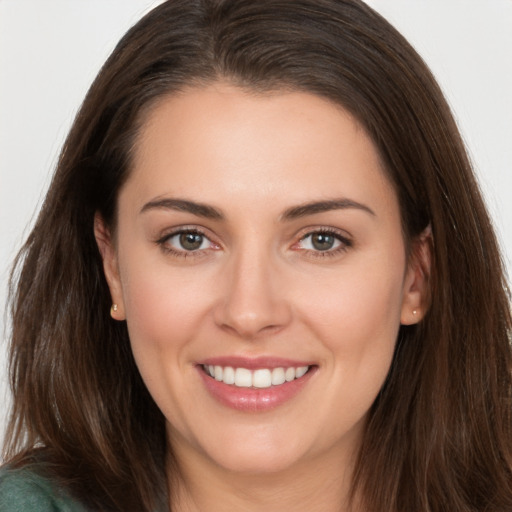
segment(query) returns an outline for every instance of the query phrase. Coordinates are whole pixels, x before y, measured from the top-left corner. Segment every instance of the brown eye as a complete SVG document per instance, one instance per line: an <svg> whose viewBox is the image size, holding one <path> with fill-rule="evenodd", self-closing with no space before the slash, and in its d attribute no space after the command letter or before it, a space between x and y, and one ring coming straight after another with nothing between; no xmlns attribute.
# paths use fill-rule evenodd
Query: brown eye
<svg viewBox="0 0 512 512"><path fill-rule="evenodd" d="M320 251L326 251L331 249L334 247L337 240L332 234L324 233L315 233L311 235L311 244L314 249Z"/></svg>
<svg viewBox="0 0 512 512"><path fill-rule="evenodd" d="M204 236L198 233L189 232L187 233L181 233L179 236L179 244L181 248L187 251L194 251L200 249L202 245L204 240Z"/></svg>
<svg viewBox="0 0 512 512"><path fill-rule="evenodd" d="M164 249L169 250L175 253L184 253L182 254L216 248L215 244L213 244L207 236L200 232L193 230L183 230L170 235L167 235L157 241Z"/></svg>

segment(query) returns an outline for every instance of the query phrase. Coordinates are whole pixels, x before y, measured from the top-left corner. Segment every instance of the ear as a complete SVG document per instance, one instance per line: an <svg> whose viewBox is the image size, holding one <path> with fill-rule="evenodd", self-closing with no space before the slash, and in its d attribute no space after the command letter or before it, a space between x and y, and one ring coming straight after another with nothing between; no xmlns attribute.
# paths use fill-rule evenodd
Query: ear
<svg viewBox="0 0 512 512"><path fill-rule="evenodd" d="M113 304L110 313L113 319L121 321L125 319L125 312L121 282L119 274L118 262L116 249L112 239L110 230L106 225L101 215L97 212L94 219L94 233L97 245L102 258L104 272L110 291Z"/></svg>
<svg viewBox="0 0 512 512"><path fill-rule="evenodd" d="M412 243L411 251L404 281L401 320L401 325L410 325L418 323L425 315L428 309L430 298L430 282L433 242L430 224Z"/></svg>

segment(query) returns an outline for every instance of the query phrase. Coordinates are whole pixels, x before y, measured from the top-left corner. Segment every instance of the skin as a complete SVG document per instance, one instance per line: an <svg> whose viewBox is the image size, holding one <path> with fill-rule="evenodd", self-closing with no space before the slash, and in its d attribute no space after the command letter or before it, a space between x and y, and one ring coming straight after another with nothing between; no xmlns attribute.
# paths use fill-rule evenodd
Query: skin
<svg viewBox="0 0 512 512"><path fill-rule="evenodd" d="M132 173L119 194L117 231L112 235L98 214L95 231L112 297L118 307L112 317L127 321L134 356L146 385L167 420L168 438L180 469L178 482L173 482L179 510L283 510L339 510L346 498L355 455L360 444L366 416L389 370L399 326L417 322L423 317L426 285L421 263L415 258L407 261L396 194L383 170L373 143L354 119L344 110L317 96L296 92L255 94L222 82L162 99L146 118L138 141ZM316 371L297 395L275 409L257 412L238 411L219 403L206 389L196 364L207 357L232 356L272 356L314 362ZM155 201L177 198L212 206L222 218L209 218L193 212L154 206ZM285 215L293 208L313 202L341 199L358 204L289 218ZM185 229L199 229L205 236L198 251L185 251L176 232ZM332 249L318 251L310 234L328 230L335 239Z"/></svg>

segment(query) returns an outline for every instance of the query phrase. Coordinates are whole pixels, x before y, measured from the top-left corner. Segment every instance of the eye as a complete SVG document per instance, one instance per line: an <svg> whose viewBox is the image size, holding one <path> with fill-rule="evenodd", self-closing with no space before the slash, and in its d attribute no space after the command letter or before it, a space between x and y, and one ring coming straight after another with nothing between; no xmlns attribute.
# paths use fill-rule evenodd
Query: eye
<svg viewBox="0 0 512 512"><path fill-rule="evenodd" d="M183 229L163 237L157 241L166 251L183 255L194 252L217 248L217 246L205 235L199 231L192 229Z"/></svg>
<svg viewBox="0 0 512 512"><path fill-rule="evenodd" d="M316 231L310 232L303 236L295 246L296 249L307 251L313 255L323 256L334 255L346 250L353 245L347 237L333 231L323 230Z"/></svg>
<svg viewBox="0 0 512 512"><path fill-rule="evenodd" d="M174 247L178 249L182 249L188 251L195 251L200 249L204 249L208 247L208 241L205 236L199 233L195 232L184 232L175 235L171 237L168 241Z"/></svg>
<svg viewBox="0 0 512 512"><path fill-rule="evenodd" d="M306 235L301 241L302 243L302 248L310 250L322 251L326 251L331 250L338 247L341 243L339 239L335 235L330 233L317 232Z"/></svg>

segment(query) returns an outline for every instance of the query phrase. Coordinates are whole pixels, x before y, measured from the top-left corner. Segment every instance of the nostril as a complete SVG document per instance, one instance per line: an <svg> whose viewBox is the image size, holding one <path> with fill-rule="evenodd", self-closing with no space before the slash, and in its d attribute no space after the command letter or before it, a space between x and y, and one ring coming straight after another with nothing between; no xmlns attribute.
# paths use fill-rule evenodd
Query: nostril
<svg viewBox="0 0 512 512"><path fill-rule="evenodd" d="M220 328L232 335L248 340L254 339L266 335L266 336L277 333L283 329L284 325L278 325L274 324L268 325L261 325L254 323L239 322L241 323L224 323L220 324Z"/></svg>

